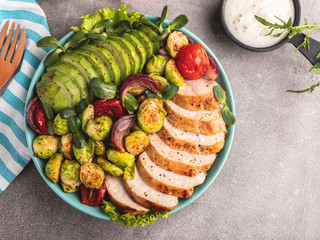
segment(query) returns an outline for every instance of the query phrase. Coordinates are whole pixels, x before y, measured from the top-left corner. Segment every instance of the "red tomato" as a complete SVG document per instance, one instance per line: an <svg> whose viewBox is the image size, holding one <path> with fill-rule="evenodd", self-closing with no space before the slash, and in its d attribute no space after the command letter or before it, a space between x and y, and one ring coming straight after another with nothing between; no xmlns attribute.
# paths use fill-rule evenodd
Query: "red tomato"
<svg viewBox="0 0 320 240"><path fill-rule="evenodd" d="M121 117L125 114L125 111L122 106L121 101L116 98L112 98L114 99L104 99L98 100L94 103L94 107L95 117L103 116L104 115L108 116L114 121L118 120Z"/></svg>
<svg viewBox="0 0 320 240"><path fill-rule="evenodd" d="M49 134L47 128L47 124L48 120L45 113L44 108L42 103L41 102L36 106L34 116L36 124L37 125L39 130L44 134L48 135Z"/></svg>
<svg viewBox="0 0 320 240"><path fill-rule="evenodd" d="M203 46L199 43L192 43L194 44L189 44L182 47L175 58L177 67L180 73L185 77L189 79L198 79L204 75L208 69L209 65L209 62L207 54Z"/></svg>
<svg viewBox="0 0 320 240"><path fill-rule="evenodd" d="M104 199L106 192L106 186L105 179L99 189L92 189L88 188L83 184L80 185L80 189L81 193L82 203L86 205L95 206L99 206L103 199Z"/></svg>

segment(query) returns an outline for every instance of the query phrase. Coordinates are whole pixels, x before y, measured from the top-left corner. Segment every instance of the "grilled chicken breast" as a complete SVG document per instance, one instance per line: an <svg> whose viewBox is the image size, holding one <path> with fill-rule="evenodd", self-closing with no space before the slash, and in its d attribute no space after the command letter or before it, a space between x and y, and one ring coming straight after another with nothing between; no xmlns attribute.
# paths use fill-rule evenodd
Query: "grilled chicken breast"
<svg viewBox="0 0 320 240"><path fill-rule="evenodd" d="M178 204L178 198L158 191L148 185L142 180L136 167L135 168L135 178L132 180L128 180L124 181L125 188L132 199L137 203L153 211L170 211L175 208Z"/></svg>
<svg viewBox="0 0 320 240"><path fill-rule="evenodd" d="M164 106L167 113L167 120L173 125L178 128L194 132L198 132L207 135L212 135L217 134L225 130L226 127L221 115L221 110L220 106L216 109L212 111L205 110L201 111L191 111L183 108L173 102L174 101L166 100Z"/></svg>

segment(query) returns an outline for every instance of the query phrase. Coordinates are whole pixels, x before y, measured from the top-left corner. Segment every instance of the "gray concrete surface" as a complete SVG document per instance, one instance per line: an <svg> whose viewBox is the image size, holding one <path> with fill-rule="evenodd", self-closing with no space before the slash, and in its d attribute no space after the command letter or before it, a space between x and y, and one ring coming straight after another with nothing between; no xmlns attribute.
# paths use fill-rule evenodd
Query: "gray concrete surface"
<svg viewBox="0 0 320 240"><path fill-rule="evenodd" d="M277 51L265 53L255 53L244 50L232 43L225 34L221 26L218 0L179 1L131 0L122 1L82 0L37 0L47 15L52 35L60 38L69 31L69 26L80 24L79 17L105 6L118 8L120 3L126 3L131 9L159 16L164 4L169 6L169 20L181 13L187 14L191 20L187 28L200 37L214 52L224 67L228 75L234 92L237 112L237 124L234 142L229 159L216 181L203 195L192 204L165 220L160 220L153 225L137 229L120 226L88 216L71 207L60 199L43 181L32 162L0 196L0 239L154 239L320 239L320 233L320 163L319 159L320 151L320 88L311 94L298 95L285 93L288 88L304 88L320 80L319 76L309 73L310 64L288 44ZM310 22L319 21L320 2L315 0L302 0L302 13ZM319 32L313 35L320 40Z"/></svg>

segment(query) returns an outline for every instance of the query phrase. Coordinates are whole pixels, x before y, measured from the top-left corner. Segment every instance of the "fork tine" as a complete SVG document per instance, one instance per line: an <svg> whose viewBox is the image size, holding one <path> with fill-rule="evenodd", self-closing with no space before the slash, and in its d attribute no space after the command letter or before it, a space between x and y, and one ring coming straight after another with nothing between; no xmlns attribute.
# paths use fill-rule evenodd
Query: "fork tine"
<svg viewBox="0 0 320 240"><path fill-rule="evenodd" d="M27 29L23 28L19 41L16 51L14 55L14 57L12 61L12 62L16 69L17 66L18 67L19 64L24 51L26 39L26 30Z"/></svg>
<svg viewBox="0 0 320 240"><path fill-rule="evenodd" d="M0 52L6 35L9 24L9 20L7 20L2 29L0 33Z"/></svg>
<svg viewBox="0 0 320 240"><path fill-rule="evenodd" d="M14 51L16 47L16 45L20 31L20 24L19 24L16 30L13 41L12 42L7 56L6 60L11 61L12 56Z"/></svg>
<svg viewBox="0 0 320 240"><path fill-rule="evenodd" d="M13 33L15 26L15 22L13 22L11 26L11 28L6 40L6 41L1 54L0 57L0 61L1 59L4 60L7 54L7 51L9 47L9 43L10 44Z"/></svg>

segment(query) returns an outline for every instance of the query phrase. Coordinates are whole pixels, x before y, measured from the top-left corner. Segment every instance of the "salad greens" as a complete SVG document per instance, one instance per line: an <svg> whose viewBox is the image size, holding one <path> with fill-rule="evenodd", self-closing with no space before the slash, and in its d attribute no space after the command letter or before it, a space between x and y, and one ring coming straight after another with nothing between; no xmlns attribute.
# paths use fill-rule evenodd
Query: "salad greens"
<svg viewBox="0 0 320 240"><path fill-rule="evenodd" d="M320 28L320 24L309 24L307 20L308 19L304 19L304 25L298 26L292 26L292 20L291 16L287 22L281 19L276 16L275 17L282 22L282 24L274 23L272 23L258 16L255 16L256 20L270 29L270 32L266 35L271 35L275 37L281 37L279 36L291 38L298 34L302 34L304 30L308 30L301 45L300 45L295 49L297 50L301 47L310 49L310 35L313 30ZM308 88L301 90L288 90L285 92L302 93L307 92L311 93L313 92L315 88L320 86L320 81ZM309 71L320 75L320 63L316 63ZM284 30L281 32L276 34L272 34L276 28L277 29ZM320 52L316 57L316 58L320 58Z"/></svg>
<svg viewBox="0 0 320 240"><path fill-rule="evenodd" d="M159 217L166 218L170 215L170 212L149 212L141 215L135 216L131 214L125 214L120 211L116 206L114 203L107 201L103 200L102 203L101 207L102 211L108 215L111 219L113 221L117 224L122 224L126 226L131 226L135 228L140 226L143 227L148 224L153 224Z"/></svg>

